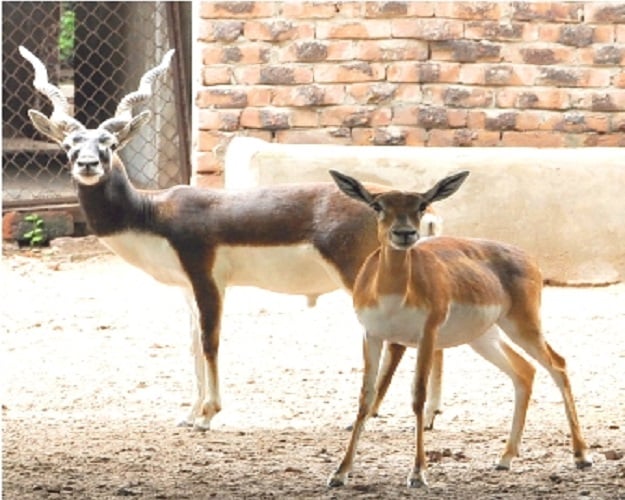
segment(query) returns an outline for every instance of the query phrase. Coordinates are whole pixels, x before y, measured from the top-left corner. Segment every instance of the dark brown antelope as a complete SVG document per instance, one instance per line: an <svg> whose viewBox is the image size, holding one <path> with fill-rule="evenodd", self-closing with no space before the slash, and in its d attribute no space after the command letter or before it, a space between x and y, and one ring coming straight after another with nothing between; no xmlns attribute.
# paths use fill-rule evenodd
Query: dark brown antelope
<svg viewBox="0 0 625 500"><path fill-rule="evenodd" d="M517 456L533 382L535 368L514 350L500 334L500 327L513 342L547 369L561 391L570 428L575 462L580 469L591 465L587 445L582 436L564 359L552 349L543 336L540 319L542 279L537 263L521 250L510 245L488 240L439 237L420 240L418 228L427 205L452 195L466 179L468 171L446 177L425 193L390 191L374 194L354 178L332 170L332 177L342 191L377 214L379 248L369 255L359 272L353 287L353 304L359 320L364 327L364 372L357 416L345 457L328 481L329 486L344 486L353 463L358 440L375 400L375 385L383 343L418 348L412 398L412 404L416 419L416 451L414 465L408 476L408 487L426 486L426 461L423 442L424 412L429 377L435 350L467 344L511 378L515 391L515 405L510 435L498 465L498 469L509 469L513 457Z"/></svg>
<svg viewBox="0 0 625 500"><path fill-rule="evenodd" d="M365 258L377 245L375 218L366 207L343 196L332 182L281 186L238 192L180 186L158 191L137 190L131 184L117 152L128 143L150 116L149 110L133 116L133 107L150 99L154 80L167 71L173 51L167 52L161 64L143 75L138 89L122 99L114 116L95 129L88 129L68 114L68 103L58 88L50 83L44 64L26 48L20 47L20 52L35 69L34 87L53 102L53 112L49 118L34 109L28 113L37 130L58 143L67 153L80 204L90 227L100 240L122 258L163 283L181 287L185 292L192 314L192 343L195 361L196 389L195 402L183 423L208 430L212 417L221 409L217 360L224 289L231 285L254 286L277 292L315 296L341 288L350 292L357 272ZM389 346L385 371L380 375L380 402L405 349L401 346ZM432 404L428 406L428 426L432 424L439 403L440 381L432 387ZM426 232L437 233L437 217L432 215ZM381 191L386 188L370 185L369 189ZM442 359L439 354L437 368L440 374Z"/></svg>

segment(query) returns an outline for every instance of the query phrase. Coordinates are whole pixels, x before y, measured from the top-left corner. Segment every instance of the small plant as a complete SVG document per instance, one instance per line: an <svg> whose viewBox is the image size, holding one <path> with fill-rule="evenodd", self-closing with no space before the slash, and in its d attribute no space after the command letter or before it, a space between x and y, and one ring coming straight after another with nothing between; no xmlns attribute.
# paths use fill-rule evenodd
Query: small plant
<svg viewBox="0 0 625 500"><path fill-rule="evenodd" d="M67 4L64 11L62 12L60 20L60 27L58 40L58 44L61 60L66 64L71 65L71 61L73 57L74 49L75 17L74 11L70 10L71 6Z"/></svg>
<svg viewBox="0 0 625 500"><path fill-rule="evenodd" d="M24 219L25 221L31 224L31 229L24 234L24 238L28 241L31 247L40 247L46 244L48 239L44 221L38 214L29 214Z"/></svg>

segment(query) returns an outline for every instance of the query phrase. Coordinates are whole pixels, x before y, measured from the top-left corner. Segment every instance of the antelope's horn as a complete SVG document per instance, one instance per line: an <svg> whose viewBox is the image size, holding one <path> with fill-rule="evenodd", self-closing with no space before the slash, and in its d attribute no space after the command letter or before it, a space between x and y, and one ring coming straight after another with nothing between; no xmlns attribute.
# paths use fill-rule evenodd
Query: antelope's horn
<svg viewBox="0 0 625 500"><path fill-rule="evenodd" d="M69 103L58 87L50 83L47 70L43 62L27 49L23 46L19 46L18 50L23 57L31 63L35 72L33 83L34 87L51 101L54 110L50 116L50 120L58 124L61 124L67 132L85 128L80 122L69 115Z"/></svg>

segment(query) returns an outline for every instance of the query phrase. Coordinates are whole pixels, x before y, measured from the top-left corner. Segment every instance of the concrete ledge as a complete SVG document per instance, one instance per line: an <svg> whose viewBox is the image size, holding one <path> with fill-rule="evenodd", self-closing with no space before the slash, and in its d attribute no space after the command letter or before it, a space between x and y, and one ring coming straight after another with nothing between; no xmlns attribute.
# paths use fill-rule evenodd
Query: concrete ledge
<svg viewBox="0 0 625 500"><path fill-rule="evenodd" d="M402 189L424 190L446 175L466 168L472 173L460 190L451 198L436 205L437 212L445 219L445 234L489 238L513 243L532 253L539 259L546 281L574 285L598 285L621 281L625 274L625 151L620 148L427 148L396 146L295 145L268 143L255 138L237 137L231 141L225 158L225 188L232 189L292 182L329 181L328 169L334 168L364 180L386 184Z"/></svg>

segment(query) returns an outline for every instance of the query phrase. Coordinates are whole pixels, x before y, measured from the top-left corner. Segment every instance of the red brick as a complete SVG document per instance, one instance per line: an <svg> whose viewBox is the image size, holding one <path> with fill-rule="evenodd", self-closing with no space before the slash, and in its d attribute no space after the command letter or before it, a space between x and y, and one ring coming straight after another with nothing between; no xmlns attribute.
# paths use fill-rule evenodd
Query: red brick
<svg viewBox="0 0 625 500"><path fill-rule="evenodd" d="M625 132L625 112L618 113L612 113L610 117L610 125L609 130L617 132Z"/></svg>
<svg viewBox="0 0 625 500"><path fill-rule="evenodd" d="M307 109L299 108L290 111L290 123L292 127L313 128L318 127L319 122L319 118L318 113L316 109Z"/></svg>
<svg viewBox="0 0 625 500"><path fill-rule="evenodd" d="M383 20L335 20L328 22L319 22L316 26L316 37L320 39L386 39L390 38L391 32L391 26L389 21Z"/></svg>
<svg viewBox="0 0 625 500"><path fill-rule="evenodd" d="M204 174L200 174L192 176L191 185L201 188L208 189L222 189L224 186L224 182L223 171L218 173Z"/></svg>
<svg viewBox="0 0 625 500"><path fill-rule="evenodd" d="M74 217L68 212L56 210L54 211L38 211L33 208L31 212L8 212L3 216L2 223L2 236L4 240L13 241L29 241L24 235L33 229L33 223L24 219L30 215L36 215L43 221L44 243L55 238L63 236L70 236L74 234Z"/></svg>
<svg viewBox="0 0 625 500"><path fill-rule="evenodd" d="M343 105L341 106L334 106L322 109L319 115L319 125L324 126L338 126L351 128L356 127L369 126L371 122L374 107L370 106Z"/></svg>
<svg viewBox="0 0 625 500"><path fill-rule="evenodd" d="M569 90L571 105L570 107L576 109L585 109L600 112L618 112L625 109L625 92L619 89L611 88L605 89L573 89Z"/></svg>
<svg viewBox="0 0 625 500"><path fill-rule="evenodd" d="M572 47L569 47L556 44L549 44L539 43L537 44L524 44L520 45L514 44L503 45L501 54L503 61L510 63L541 65L550 65L568 63L575 63L576 49Z"/></svg>
<svg viewBox="0 0 625 500"><path fill-rule="evenodd" d="M342 40L323 41L315 40L304 40L295 42L290 44L280 52L280 62L308 62L331 61L351 61L355 59L353 42Z"/></svg>
<svg viewBox="0 0 625 500"><path fill-rule="evenodd" d="M524 24L520 23L489 21L474 21L465 23L464 37L468 39L498 41L520 41L523 37Z"/></svg>
<svg viewBox="0 0 625 500"><path fill-rule="evenodd" d="M276 11L275 2L257 1L242 1L238 0L224 1L203 1L200 3L199 14L201 18L241 18L246 19L258 17L272 17Z"/></svg>
<svg viewBox="0 0 625 500"><path fill-rule="evenodd" d="M604 23L625 24L625 5L621 2L585 2L584 7L585 21L593 23Z"/></svg>
<svg viewBox="0 0 625 500"><path fill-rule="evenodd" d="M414 104L400 104L392 106L393 111L392 124L397 125L416 125L418 118L418 113L421 106Z"/></svg>
<svg viewBox="0 0 625 500"><path fill-rule="evenodd" d="M251 128L256 128L272 130L283 129L290 128L291 124L290 123L291 115L289 111L281 108L268 107L260 108L254 108L248 107L242 111L240 123L242 127Z"/></svg>
<svg viewBox="0 0 625 500"><path fill-rule="evenodd" d="M616 74L613 78L614 86L620 88L625 88L625 70L621 70L620 72Z"/></svg>
<svg viewBox="0 0 625 500"><path fill-rule="evenodd" d="M481 130L474 130L463 128L464 129L446 130L440 130L434 129L429 132L427 143L427 147L471 147L476 146L489 147L498 145L500 136L498 132L485 131Z"/></svg>
<svg viewBox="0 0 625 500"><path fill-rule="evenodd" d="M463 36L463 25L462 21L433 18L421 18L419 19L395 19L391 21L391 33L393 38L414 38L424 40L445 40L458 39Z"/></svg>
<svg viewBox="0 0 625 500"><path fill-rule="evenodd" d="M466 127L467 123L468 111L465 109L453 109L449 108L447 112L448 123L450 128L455 128Z"/></svg>
<svg viewBox="0 0 625 500"><path fill-rule="evenodd" d="M378 106L373 110L371 114L370 125L374 127L381 127L390 125L392 120L392 112L391 108L387 107L382 107Z"/></svg>
<svg viewBox="0 0 625 500"><path fill-rule="evenodd" d="M197 151L202 152L206 152L215 151L224 141L228 140L232 136L228 132L222 131L217 131L213 130L209 131L200 130L197 136Z"/></svg>
<svg viewBox="0 0 625 500"><path fill-rule="evenodd" d="M207 65L223 63L226 64L254 64L265 63L269 61L271 52L271 44L255 43L250 42L245 44L227 46L223 46L212 44L203 49L203 63Z"/></svg>
<svg viewBox="0 0 625 500"><path fill-rule="evenodd" d="M211 152L204 152L200 153L195 156L195 172L198 174L208 174L221 173L223 169L223 160L219 158L215 152L209 151Z"/></svg>
<svg viewBox="0 0 625 500"><path fill-rule="evenodd" d="M403 1L368 1L365 5L365 18L386 18L405 17L408 13L408 6L409 2Z"/></svg>
<svg viewBox="0 0 625 500"><path fill-rule="evenodd" d="M297 107L334 105L344 103L346 92L343 85L319 85L315 84L310 85L291 87L276 87L273 91L272 104L275 106L293 106Z"/></svg>
<svg viewBox="0 0 625 500"><path fill-rule="evenodd" d="M362 41L357 43L354 51L356 59L368 61L391 61L406 60L413 61L426 60L428 57L428 44L423 42L412 40L394 40Z"/></svg>
<svg viewBox="0 0 625 500"><path fill-rule="evenodd" d="M268 85L291 85L312 83L313 79L313 72L311 66L266 65L251 65L247 66L243 66L235 68L234 73L236 82L245 85L265 84Z"/></svg>
<svg viewBox="0 0 625 500"><path fill-rule="evenodd" d="M614 36L614 41L618 43L625 43L625 24L622 24L615 27L616 32ZM598 43L607 42L604 40L602 40Z"/></svg>
<svg viewBox="0 0 625 500"><path fill-rule="evenodd" d="M625 147L625 134L621 133L602 134L588 134L584 137L584 141L582 146L589 147Z"/></svg>
<svg viewBox="0 0 625 500"><path fill-rule="evenodd" d="M353 145L351 133L336 133L337 129L331 128L316 128L314 129L298 129L280 130L275 133L275 138L277 143L298 144L330 144Z"/></svg>
<svg viewBox="0 0 625 500"><path fill-rule="evenodd" d="M215 87L199 89L196 101L196 105L200 108L205 108L210 106L214 106L218 108L241 108L247 106L247 95L244 89L229 86L217 86Z"/></svg>
<svg viewBox="0 0 625 500"><path fill-rule="evenodd" d="M421 146L425 146L426 133L424 129L416 127L403 127L392 126L388 127L366 128L356 128L352 130L353 145L384 145L389 146L394 145Z"/></svg>
<svg viewBox="0 0 625 500"><path fill-rule="evenodd" d="M397 84L380 82L378 83L360 83L349 85L349 96L354 99L354 101L360 104L378 104L391 102L396 99L396 93L398 88Z"/></svg>
<svg viewBox="0 0 625 500"><path fill-rule="evenodd" d="M489 2L479 1L475 2L461 1L442 1L435 4L435 13L436 17L456 18L466 20L482 20L487 19L492 20L496 20L500 19L502 12L502 4L499 2Z"/></svg>
<svg viewBox="0 0 625 500"><path fill-rule="evenodd" d="M356 82L371 81L385 80L385 66L379 63L369 63L358 61L353 63L333 64L319 64L314 66L314 81L322 83Z"/></svg>
<svg viewBox="0 0 625 500"><path fill-rule="evenodd" d="M497 107L504 108L535 109L568 109L571 103L568 92L562 89L554 88L533 87L531 88L504 88L496 92L495 97L495 103Z"/></svg>
<svg viewBox="0 0 625 500"><path fill-rule="evenodd" d="M271 103L272 95L272 88L268 86L254 86L246 89L245 90L247 97L247 102L248 106L257 107L267 106Z"/></svg>
<svg viewBox="0 0 625 500"><path fill-rule="evenodd" d="M563 3L557 2L512 2L511 9L512 19L522 21L536 21L541 20L555 22L579 22L583 13L584 3L572 2Z"/></svg>
<svg viewBox="0 0 625 500"><path fill-rule="evenodd" d="M395 94L397 103L405 102L406 103L417 103L422 102L423 97L422 88L421 84L409 84L405 83L400 85Z"/></svg>
<svg viewBox="0 0 625 500"><path fill-rule="evenodd" d="M328 19L336 16L337 13L333 2L305 1L289 1L285 2L281 2L282 14L284 17L292 19Z"/></svg>
<svg viewBox="0 0 625 500"><path fill-rule="evenodd" d="M468 128L473 129L484 129L486 120L486 112L482 110L472 110L467 110L467 118L466 122Z"/></svg>
<svg viewBox="0 0 625 500"><path fill-rule="evenodd" d="M209 67L204 67L202 70L202 84L207 86L219 84L226 84L231 82L232 74L232 69L228 66L211 66Z"/></svg>
<svg viewBox="0 0 625 500"><path fill-rule="evenodd" d="M438 106L455 107L466 107L470 108L479 107L490 107L493 102L493 91L482 87L459 86L437 85L424 85L423 90L425 96L424 101Z"/></svg>
<svg viewBox="0 0 625 500"><path fill-rule="evenodd" d="M364 2L357 0L355 1L346 1L334 2L334 6L336 10L335 18L341 18L352 19L362 17L364 12Z"/></svg>
<svg viewBox="0 0 625 500"><path fill-rule="evenodd" d="M457 82L460 74L461 65L459 63L435 62L420 63L416 62L402 62L389 63L387 71L387 80L393 82L433 82L446 83Z"/></svg>
<svg viewBox="0 0 625 500"><path fill-rule="evenodd" d="M274 42L307 38L313 38L315 34L313 24L298 24L290 20L280 19L270 19L272 20L252 21L245 22L243 33L247 39L252 40L270 41Z"/></svg>
<svg viewBox="0 0 625 500"><path fill-rule="evenodd" d="M447 41L437 42L430 44L431 52L431 59L463 62L488 61L501 61L502 45L483 41L478 42L473 40L451 40Z"/></svg>
<svg viewBox="0 0 625 500"><path fill-rule="evenodd" d="M236 40L243 32L244 23L241 21L216 21L200 20L198 30L198 40L208 42L218 41L225 42L231 42Z"/></svg>
<svg viewBox="0 0 625 500"><path fill-rule="evenodd" d="M241 112L240 110L223 110L201 109L198 112L198 126L200 130L218 130L233 131L239 128L239 123Z"/></svg>
<svg viewBox="0 0 625 500"><path fill-rule="evenodd" d="M500 145L508 147L566 147L566 139L564 134L548 131L526 131L522 132L512 131L504 131L501 138Z"/></svg>

